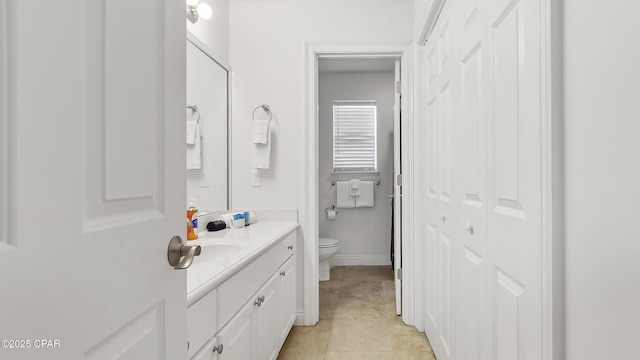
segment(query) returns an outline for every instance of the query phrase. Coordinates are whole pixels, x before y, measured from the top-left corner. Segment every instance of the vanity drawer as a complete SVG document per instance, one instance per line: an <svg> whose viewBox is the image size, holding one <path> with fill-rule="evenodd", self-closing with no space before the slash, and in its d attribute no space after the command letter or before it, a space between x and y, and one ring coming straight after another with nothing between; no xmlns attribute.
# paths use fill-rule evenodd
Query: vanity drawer
<svg viewBox="0 0 640 360"><path fill-rule="evenodd" d="M295 231L285 237L276 247L280 249L279 256L279 265L285 262L289 257L295 253L297 245L297 238Z"/></svg>
<svg viewBox="0 0 640 360"><path fill-rule="evenodd" d="M187 311L188 321L187 319L188 329L188 358L190 358L217 332L217 290L214 290L189 307Z"/></svg>

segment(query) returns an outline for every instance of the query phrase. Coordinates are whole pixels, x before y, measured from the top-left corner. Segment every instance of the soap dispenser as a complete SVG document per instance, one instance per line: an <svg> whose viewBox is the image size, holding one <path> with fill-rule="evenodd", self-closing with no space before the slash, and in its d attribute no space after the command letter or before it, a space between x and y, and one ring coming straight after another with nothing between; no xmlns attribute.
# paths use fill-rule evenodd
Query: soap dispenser
<svg viewBox="0 0 640 360"><path fill-rule="evenodd" d="M197 216L198 210L195 205L195 200L190 200L186 215L188 224L187 227L187 240L194 240L198 239L198 233L197 235L198 225L198 221Z"/></svg>

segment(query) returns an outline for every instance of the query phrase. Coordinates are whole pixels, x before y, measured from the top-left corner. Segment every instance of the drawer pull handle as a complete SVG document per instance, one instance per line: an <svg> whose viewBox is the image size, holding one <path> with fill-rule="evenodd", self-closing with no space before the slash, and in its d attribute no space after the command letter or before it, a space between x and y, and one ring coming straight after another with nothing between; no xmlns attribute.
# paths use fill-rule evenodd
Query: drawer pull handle
<svg viewBox="0 0 640 360"><path fill-rule="evenodd" d="M264 301L265 301L265 297L263 296L259 297L257 299L254 303L255 306L256 304L259 308Z"/></svg>
<svg viewBox="0 0 640 360"><path fill-rule="evenodd" d="M281 271L280 274L283 278L286 274L286 272L285 271Z"/></svg>
<svg viewBox="0 0 640 360"><path fill-rule="evenodd" d="M219 355L220 354L223 352L223 344L219 344L221 345L218 345L213 348L213 352L215 353L216 351Z"/></svg>
<svg viewBox="0 0 640 360"><path fill-rule="evenodd" d="M289 245L287 248L290 250L293 250L293 245Z"/></svg>

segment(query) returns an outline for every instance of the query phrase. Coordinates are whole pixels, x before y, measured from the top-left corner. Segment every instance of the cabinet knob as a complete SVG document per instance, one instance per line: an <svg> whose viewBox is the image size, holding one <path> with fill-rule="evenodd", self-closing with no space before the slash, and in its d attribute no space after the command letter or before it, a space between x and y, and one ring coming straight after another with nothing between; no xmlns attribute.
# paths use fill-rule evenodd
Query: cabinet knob
<svg viewBox="0 0 640 360"><path fill-rule="evenodd" d="M221 345L218 345L213 348L213 352L216 353L221 354L223 351L223 344L219 344Z"/></svg>
<svg viewBox="0 0 640 360"><path fill-rule="evenodd" d="M260 301L261 303L265 301L265 296L261 296L260 299Z"/></svg>
<svg viewBox="0 0 640 360"><path fill-rule="evenodd" d="M290 250L293 250L293 245L289 245L287 248Z"/></svg>
<svg viewBox="0 0 640 360"><path fill-rule="evenodd" d="M469 223L466 223L466 230L471 236L472 234L473 236L474 230L473 226Z"/></svg>
<svg viewBox="0 0 640 360"><path fill-rule="evenodd" d="M285 271L281 271L280 274L283 278L286 274L286 272Z"/></svg>
<svg viewBox="0 0 640 360"><path fill-rule="evenodd" d="M258 299L254 302L254 306L256 306L260 307L262 302L261 303L261 299L260 298L256 298Z"/></svg>

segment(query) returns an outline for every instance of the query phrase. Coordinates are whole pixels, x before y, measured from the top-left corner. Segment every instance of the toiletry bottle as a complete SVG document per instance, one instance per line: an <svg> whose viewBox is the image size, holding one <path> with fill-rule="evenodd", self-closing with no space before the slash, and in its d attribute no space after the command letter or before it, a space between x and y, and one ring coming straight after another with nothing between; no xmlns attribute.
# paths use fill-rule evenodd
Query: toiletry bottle
<svg viewBox="0 0 640 360"><path fill-rule="evenodd" d="M187 240L194 240L198 239L197 229L198 227L197 217L196 215L198 211L195 205L195 201L191 200L188 207L187 212L187 218L188 222L187 231Z"/></svg>

